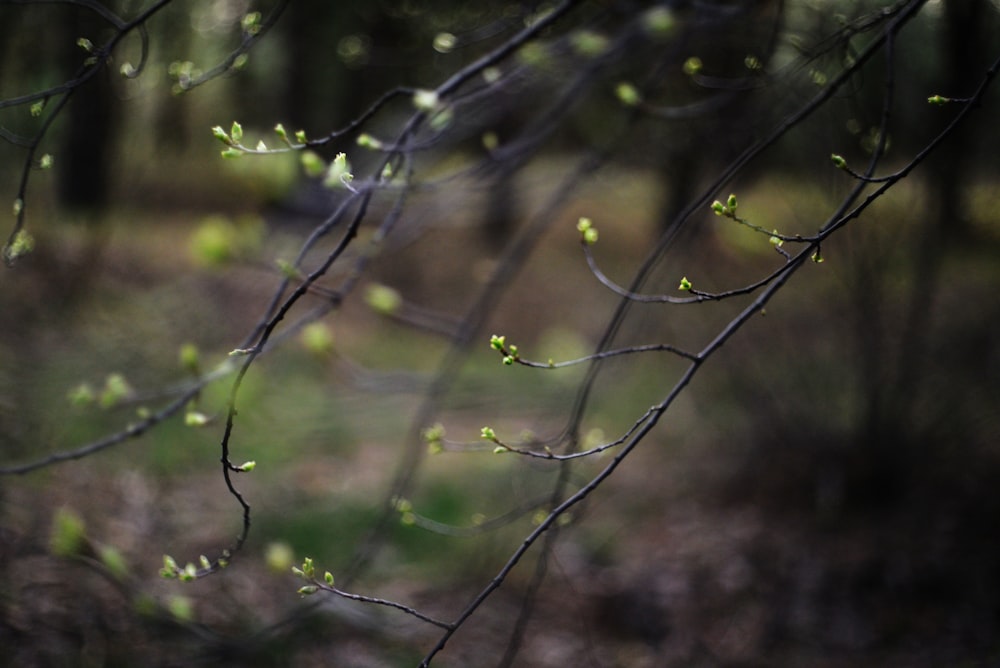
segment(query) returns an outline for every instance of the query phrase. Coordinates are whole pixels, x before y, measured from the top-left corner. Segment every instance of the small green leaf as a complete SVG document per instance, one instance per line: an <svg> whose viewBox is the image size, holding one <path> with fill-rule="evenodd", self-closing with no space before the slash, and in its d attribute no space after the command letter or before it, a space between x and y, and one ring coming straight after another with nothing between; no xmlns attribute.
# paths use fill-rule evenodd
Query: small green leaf
<svg viewBox="0 0 1000 668"><path fill-rule="evenodd" d="M325 357L331 354L334 349L334 338L333 334L327 325L322 322L313 322L303 328L300 338L302 344L305 349L312 354L318 357Z"/></svg>
<svg viewBox="0 0 1000 668"><path fill-rule="evenodd" d="M254 460L250 460L237 467L240 471L245 472L251 472L256 468L256 463Z"/></svg>
<svg viewBox="0 0 1000 668"><path fill-rule="evenodd" d="M489 426L485 426L481 428L481 438L488 440L495 441L496 439L495 431Z"/></svg>
<svg viewBox="0 0 1000 668"><path fill-rule="evenodd" d="M362 147L376 150L383 149L384 143L367 133L362 133L356 140L358 145Z"/></svg>
<svg viewBox="0 0 1000 668"><path fill-rule="evenodd" d="M454 34L447 32L441 32L436 35L433 41L433 46L434 50L440 53L449 53L454 49L457 43L457 39Z"/></svg>
<svg viewBox="0 0 1000 668"><path fill-rule="evenodd" d="M76 42L76 45L84 51L88 53L92 53L94 49L93 43L88 39L84 37L79 37Z"/></svg>
<svg viewBox="0 0 1000 668"><path fill-rule="evenodd" d="M308 149L301 154L300 160L308 177L317 177L323 174L326 170L326 165L322 158L316 153Z"/></svg>
<svg viewBox="0 0 1000 668"><path fill-rule="evenodd" d="M607 37L595 31L584 29L574 31L570 35L570 42L575 51L579 54L588 57L596 57L606 52L609 46L609 41Z"/></svg>
<svg viewBox="0 0 1000 668"><path fill-rule="evenodd" d="M103 566L118 580L123 580L129 575L129 569L128 565L120 551L112 546L101 546L98 552L99 559Z"/></svg>
<svg viewBox="0 0 1000 668"><path fill-rule="evenodd" d="M626 106L631 107L637 106L642 103L642 98L641 94L635 86L630 83L622 82L617 85L615 89L615 94L619 101Z"/></svg>
<svg viewBox="0 0 1000 668"><path fill-rule="evenodd" d="M21 228L15 236L13 241L5 247L3 252L5 260L9 263L32 252L35 245L35 241L33 236L25 230Z"/></svg>
<svg viewBox="0 0 1000 668"><path fill-rule="evenodd" d="M242 157L243 151L236 148L231 148L220 152L221 156L225 159L232 159Z"/></svg>
<svg viewBox="0 0 1000 668"><path fill-rule="evenodd" d="M231 128L230 135L233 142L238 144L242 141L243 135L243 130L241 124L235 121L234 121Z"/></svg>
<svg viewBox="0 0 1000 668"><path fill-rule="evenodd" d="M39 168L43 170L49 169L53 166L54 162L54 158L51 154L45 153L39 160Z"/></svg>
<svg viewBox="0 0 1000 668"><path fill-rule="evenodd" d="M107 409L115 406L132 394L132 390L124 376L118 373L114 373L107 376L99 400L101 407Z"/></svg>
<svg viewBox="0 0 1000 668"><path fill-rule="evenodd" d="M189 562L178 574L179 579L183 582L191 582L197 579L197 568L194 564Z"/></svg>
<svg viewBox="0 0 1000 668"><path fill-rule="evenodd" d="M719 200L715 200L711 206L712 211L717 215L721 216L728 215L729 212L725 205Z"/></svg>
<svg viewBox="0 0 1000 668"><path fill-rule="evenodd" d="M336 155L334 159L327 168L324 178L323 185L328 188L346 187L353 178L353 176L350 171L350 164L345 153L341 152Z"/></svg>
<svg viewBox="0 0 1000 668"><path fill-rule="evenodd" d="M421 111L428 112L434 111L440 104L440 100L437 92L433 90L422 89L416 91L413 96L413 103L416 108Z"/></svg>
<svg viewBox="0 0 1000 668"><path fill-rule="evenodd" d="M939 106L943 106L947 104L951 101L950 98L945 97L940 95L934 95L929 97L928 98L928 103L932 105Z"/></svg>
<svg viewBox="0 0 1000 668"><path fill-rule="evenodd" d="M492 348L498 351L502 352L505 348L505 336L492 335L490 340L490 344Z"/></svg>
<svg viewBox="0 0 1000 668"><path fill-rule="evenodd" d="M379 284L371 284L367 289L365 296L366 303L375 311L380 314L389 315L396 313L402 305L403 301L400 293L391 287Z"/></svg>
<svg viewBox="0 0 1000 668"><path fill-rule="evenodd" d="M44 99L39 101L35 102L30 106L30 112L31 116L36 117L40 117L45 107L45 103Z"/></svg>
<svg viewBox="0 0 1000 668"><path fill-rule="evenodd" d="M737 206L737 199L735 194L730 194L727 200L726 206L731 212L736 210Z"/></svg>
<svg viewBox="0 0 1000 668"><path fill-rule="evenodd" d="M299 143L304 145L307 141L307 137L305 131L300 129L300 130L296 131L295 136L295 140Z"/></svg>
<svg viewBox="0 0 1000 668"><path fill-rule="evenodd" d="M181 366L184 370L194 375L198 375L200 367L199 355L199 348L194 344L189 342L182 345L179 350L178 359Z"/></svg>
<svg viewBox="0 0 1000 668"><path fill-rule="evenodd" d="M50 551L57 556L68 557L81 554L87 543L84 520L73 510L63 507L57 510L54 516L49 541Z"/></svg>
<svg viewBox="0 0 1000 668"><path fill-rule="evenodd" d="M678 290L687 291L691 290L692 284L686 276L682 278L678 287Z"/></svg>
<svg viewBox="0 0 1000 668"><path fill-rule="evenodd" d="M335 582L334 577L328 570L324 574L324 581L328 586L333 587Z"/></svg>
<svg viewBox="0 0 1000 668"><path fill-rule="evenodd" d="M184 418L185 426L192 427L201 427L207 425L210 420L208 416L196 410L188 410L185 414Z"/></svg>
<svg viewBox="0 0 1000 668"><path fill-rule="evenodd" d="M660 38L670 36L675 30L677 23L674 13L670 8L663 6L657 6L643 13L641 20L643 28L649 33Z"/></svg>
<svg viewBox="0 0 1000 668"><path fill-rule="evenodd" d="M233 141L221 126L214 126L212 129L213 136L228 146L232 146Z"/></svg>
<svg viewBox="0 0 1000 668"><path fill-rule="evenodd" d="M293 567L294 555L293 549L288 543L281 541L275 541L268 544L265 549L265 562L269 570L275 573L285 573Z"/></svg>
<svg viewBox="0 0 1000 668"><path fill-rule="evenodd" d="M241 20L241 26L246 34L252 36L257 35L261 28L261 23L262 15L260 11L247 13Z"/></svg>
<svg viewBox="0 0 1000 668"><path fill-rule="evenodd" d="M72 389L68 394L68 398L72 406L79 408L90 406L96 401L97 395L93 388L87 383L82 383Z"/></svg>
<svg viewBox="0 0 1000 668"><path fill-rule="evenodd" d="M837 154L831 154L831 160L835 166L839 169L844 169L846 166L846 160L841 156Z"/></svg>
<svg viewBox="0 0 1000 668"><path fill-rule="evenodd" d="M691 56L685 61L682 68L684 73L689 76L693 76L701 72L703 67L703 63L701 59L695 56Z"/></svg>
<svg viewBox="0 0 1000 668"><path fill-rule="evenodd" d="M167 608L171 615L176 619L185 622L191 622L194 618L194 605L189 597L178 595L174 595L169 598L167 602Z"/></svg>

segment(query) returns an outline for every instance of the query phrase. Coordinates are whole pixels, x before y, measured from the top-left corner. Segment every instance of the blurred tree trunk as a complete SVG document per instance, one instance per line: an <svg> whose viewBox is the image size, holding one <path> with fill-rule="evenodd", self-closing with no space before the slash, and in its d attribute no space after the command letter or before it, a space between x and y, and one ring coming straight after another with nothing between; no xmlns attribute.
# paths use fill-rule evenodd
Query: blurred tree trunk
<svg viewBox="0 0 1000 668"><path fill-rule="evenodd" d="M106 207L110 190L110 170L113 153L115 115L117 98L112 86L109 69L105 68L75 90L66 110L66 117L61 140L62 147L58 154L57 184L59 201L63 207L93 215L98 213ZM77 70L88 54L76 43L79 38L89 39L95 46L100 45L107 36L107 25L92 11L82 10L62 15L54 27L59 35L61 70L69 77Z"/></svg>

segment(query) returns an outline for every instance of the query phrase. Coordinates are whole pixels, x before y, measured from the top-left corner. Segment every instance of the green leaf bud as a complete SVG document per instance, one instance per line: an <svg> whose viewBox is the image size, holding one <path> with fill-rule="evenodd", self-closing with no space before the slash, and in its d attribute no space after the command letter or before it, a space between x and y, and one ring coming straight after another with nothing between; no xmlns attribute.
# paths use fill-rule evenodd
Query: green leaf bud
<svg viewBox="0 0 1000 668"><path fill-rule="evenodd" d="M437 92L433 90L422 89L416 91L413 96L413 104L419 111L429 112L433 111L439 107L440 103L440 99Z"/></svg>
<svg viewBox="0 0 1000 668"><path fill-rule="evenodd" d="M232 146L234 142L233 141L221 126L214 126L212 129L213 136L228 146Z"/></svg>
<svg viewBox="0 0 1000 668"><path fill-rule="evenodd" d="M33 236L25 230L21 228L15 236L12 242L5 247L3 252L5 260L9 263L28 254L34 249L35 243Z"/></svg>
<svg viewBox="0 0 1000 668"><path fill-rule="evenodd" d="M54 555L65 557L74 556L82 553L87 543L84 520L73 510L63 507L55 511L49 541L49 548Z"/></svg>
<svg viewBox="0 0 1000 668"><path fill-rule="evenodd" d="M495 441L496 439L495 431L489 426L485 426L481 428L481 438L488 440Z"/></svg>
<svg viewBox="0 0 1000 668"><path fill-rule="evenodd" d="M201 564L202 569L207 569L211 568L211 563L207 556L203 555L200 555L199 560L200 566Z"/></svg>
<svg viewBox="0 0 1000 668"><path fill-rule="evenodd" d="M84 51L91 54L94 50L94 46L92 42L88 39L84 37L79 37L76 42L76 45Z"/></svg>
<svg viewBox="0 0 1000 668"><path fill-rule="evenodd" d="M316 153L310 150L302 151L300 159L302 165L307 176L312 177L320 177L326 170L326 165L322 158Z"/></svg>
<svg viewBox="0 0 1000 668"><path fill-rule="evenodd" d="M112 373L106 378L104 387L100 396L99 401L102 408L111 408L118 404L132 394L132 390L123 375L116 373Z"/></svg>
<svg viewBox="0 0 1000 668"><path fill-rule="evenodd" d="M281 541L269 542L266 547L264 556L266 564L269 570L275 573L284 573L293 568L294 554L292 547L288 543Z"/></svg>
<svg viewBox="0 0 1000 668"><path fill-rule="evenodd" d="M482 134L481 141L482 145L486 150L491 152L496 150L499 145L499 138L496 132L489 131Z"/></svg>
<svg viewBox="0 0 1000 668"><path fill-rule="evenodd" d="M45 103L44 99L39 101L35 102L30 106L30 112L31 116L36 117L40 117L44 109Z"/></svg>
<svg viewBox="0 0 1000 668"><path fill-rule="evenodd" d="M324 574L324 581L328 586L333 587L335 582L334 577L331 572L327 571Z"/></svg>
<svg viewBox="0 0 1000 668"><path fill-rule="evenodd" d="M945 97L940 95L935 95L928 97L928 103L932 105L939 106L943 106L947 104L951 101L950 98Z"/></svg>
<svg viewBox="0 0 1000 668"><path fill-rule="evenodd" d="M237 158L242 157L243 151L236 148L230 148L225 150L220 153L224 159L233 159Z"/></svg>
<svg viewBox="0 0 1000 668"><path fill-rule="evenodd" d="M499 454L504 453L508 451L508 448L505 447L501 445L498 445L492 450L493 454Z"/></svg>
<svg viewBox="0 0 1000 668"><path fill-rule="evenodd" d="M170 613L174 618L186 622L191 622L194 618L194 607L189 597L176 595L170 597L167 603L167 607Z"/></svg>
<svg viewBox="0 0 1000 668"><path fill-rule="evenodd" d="M51 154L45 153L47 154L42 155L39 161L39 168L43 170L49 169L53 166L54 162L54 158Z"/></svg>
<svg viewBox="0 0 1000 668"><path fill-rule="evenodd" d="M831 154L831 160L837 169L845 169L847 164L845 159L841 156L837 154Z"/></svg>
<svg viewBox="0 0 1000 668"><path fill-rule="evenodd" d="M264 141L263 140L259 140L255 148L256 151L261 152L265 152L268 150L266 145Z"/></svg>
<svg viewBox="0 0 1000 668"><path fill-rule="evenodd" d="M230 135L233 142L238 144L242 141L243 135L243 130L241 124L235 121L234 121L231 128Z"/></svg>
<svg viewBox="0 0 1000 668"><path fill-rule="evenodd" d="M24 202L22 198L16 198L13 203L12 208L12 212L15 217L19 216L23 210Z"/></svg>
<svg viewBox="0 0 1000 668"><path fill-rule="evenodd" d="M129 569L128 565L120 551L116 548L112 546L101 546L98 551L98 557L101 563L113 577L120 581L125 579L129 573Z"/></svg>
<svg viewBox="0 0 1000 668"><path fill-rule="evenodd" d="M434 37L433 44L434 50L440 53L449 53L454 49L457 43L457 39L454 34L447 32L441 32Z"/></svg>
<svg viewBox="0 0 1000 668"><path fill-rule="evenodd" d="M672 10L667 7L662 6L658 6L644 12L641 18L641 23L644 30L651 35L660 38L668 37L674 32L677 25L676 17Z"/></svg>
<svg viewBox="0 0 1000 668"><path fill-rule="evenodd" d="M68 394L68 398L72 406L80 408L88 406L92 404L96 401L96 394L93 388L87 383L82 383L72 389Z"/></svg>
<svg viewBox="0 0 1000 668"><path fill-rule="evenodd" d="M701 72L703 67L703 63L701 59L695 56L692 56L685 60L682 68L684 73L689 76L693 76Z"/></svg>
<svg viewBox="0 0 1000 668"><path fill-rule="evenodd" d="M242 472L251 472L256 468L256 463L253 459L249 461L245 462L237 468Z"/></svg>
<svg viewBox="0 0 1000 668"><path fill-rule="evenodd" d="M588 245L594 245L597 241L599 237L599 234L596 228L590 228L585 231L582 236L584 242Z"/></svg>
<svg viewBox="0 0 1000 668"><path fill-rule="evenodd" d="M777 230L773 230L772 234L769 238L769 243L776 247L781 247L784 242L778 235Z"/></svg>
<svg viewBox="0 0 1000 668"><path fill-rule="evenodd" d="M356 140L359 146L375 150L383 149L384 143L367 133L361 133Z"/></svg>
<svg viewBox="0 0 1000 668"><path fill-rule="evenodd" d="M310 579L314 577L315 571L313 560L311 557L306 557L302 565L302 570L305 576Z"/></svg>
<svg viewBox="0 0 1000 668"><path fill-rule="evenodd" d="M199 373L200 364L198 347L192 343L185 343L180 348L178 355L178 359L180 364L183 369L195 375Z"/></svg>
<svg viewBox="0 0 1000 668"><path fill-rule="evenodd" d="M515 360L514 356L508 355L503 357L502 362L505 365L510 366L514 364Z"/></svg>
<svg viewBox="0 0 1000 668"><path fill-rule="evenodd" d="M308 585L298 588L297 592L301 597L310 596L314 594L318 591L318 586L314 585Z"/></svg>
<svg viewBox="0 0 1000 668"><path fill-rule="evenodd" d="M307 137L305 131L300 129L300 130L296 131L295 136L295 140L299 143L304 145L307 141Z"/></svg>
<svg viewBox="0 0 1000 668"><path fill-rule="evenodd" d="M261 29L261 22L262 14L258 11L247 13L241 20L241 27L247 35L253 36L258 34Z"/></svg>
<svg viewBox="0 0 1000 668"><path fill-rule="evenodd" d="M490 340L490 344L492 348L498 351L503 351L505 348L505 336L492 335Z"/></svg>
<svg viewBox="0 0 1000 668"><path fill-rule="evenodd" d="M183 582L191 582L197 579L197 568L194 564L189 562L178 574L179 579Z"/></svg>
<svg viewBox="0 0 1000 668"><path fill-rule="evenodd" d="M724 204L720 200L715 200L711 206L712 211L717 215L721 216L728 215L729 212Z"/></svg>
<svg viewBox="0 0 1000 668"><path fill-rule="evenodd" d="M175 560L172 556L168 555L163 555L163 569L175 574L179 570L177 564Z"/></svg>
<svg viewBox="0 0 1000 668"><path fill-rule="evenodd" d="M188 410L185 414L184 420L185 426L192 427L201 427L207 425L210 420L205 414L195 410Z"/></svg>
<svg viewBox="0 0 1000 668"><path fill-rule="evenodd" d="M327 325L322 322L313 322L303 328L300 337L301 342L304 348L310 353L318 357L325 357L331 354L334 349L334 338L333 334Z"/></svg>
<svg viewBox="0 0 1000 668"><path fill-rule="evenodd" d="M690 291L692 287L692 284L686 276L681 279L677 290L684 291Z"/></svg>
<svg viewBox="0 0 1000 668"><path fill-rule="evenodd" d="M642 103L642 98L641 94L633 84L626 82L620 82L615 89L615 94L619 101L626 106L631 107L637 106Z"/></svg>
<svg viewBox="0 0 1000 668"><path fill-rule="evenodd" d="M727 200L726 206L732 213L737 207L737 199L735 194L730 194Z"/></svg>
<svg viewBox="0 0 1000 668"><path fill-rule="evenodd" d="M392 288L381 284L373 284L367 287L365 297L366 303L376 312L385 315L391 315L399 311L403 303L403 300L399 292Z"/></svg>
<svg viewBox="0 0 1000 668"><path fill-rule="evenodd" d="M570 36L570 42L575 51L580 55L588 57L594 57L599 56L606 52L609 46L609 41L607 37L601 34L591 30L582 29L574 31Z"/></svg>
<svg viewBox="0 0 1000 668"><path fill-rule="evenodd" d="M353 176L350 171L350 166L346 154L341 152L337 154L328 167L324 178L323 185L328 188L346 187L353 178Z"/></svg>

